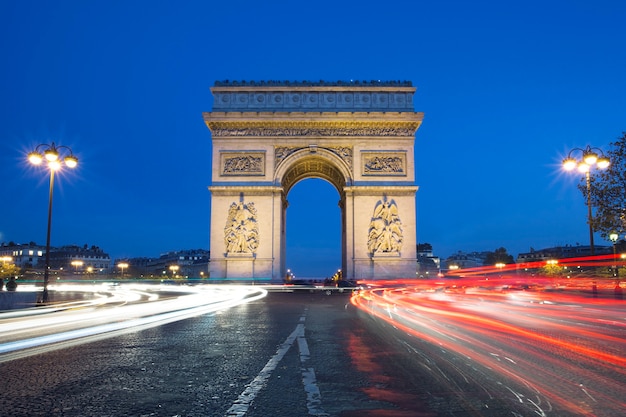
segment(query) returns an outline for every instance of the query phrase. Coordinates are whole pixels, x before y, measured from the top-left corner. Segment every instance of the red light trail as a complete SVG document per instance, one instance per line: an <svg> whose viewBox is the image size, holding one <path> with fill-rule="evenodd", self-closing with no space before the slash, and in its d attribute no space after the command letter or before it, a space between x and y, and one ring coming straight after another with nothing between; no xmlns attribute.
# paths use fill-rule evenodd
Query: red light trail
<svg viewBox="0 0 626 417"><path fill-rule="evenodd" d="M466 382L468 387L479 385L490 397L504 399L516 407L541 416L558 415L565 412L574 415L605 416L622 415L626 409L626 303L614 297L612 281L599 285L597 297L592 291L593 279L579 280L536 278L522 278L511 276L504 278L467 278L387 282L375 289L366 290L352 297L351 302L360 309L411 336L417 345L429 351L428 358L436 362L448 389L461 397L467 396L462 387Z"/></svg>

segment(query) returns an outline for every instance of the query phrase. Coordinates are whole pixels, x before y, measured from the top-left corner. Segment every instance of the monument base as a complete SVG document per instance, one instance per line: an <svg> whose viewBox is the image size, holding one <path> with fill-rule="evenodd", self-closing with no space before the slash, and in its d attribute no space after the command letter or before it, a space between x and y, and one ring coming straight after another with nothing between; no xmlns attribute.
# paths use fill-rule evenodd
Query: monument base
<svg viewBox="0 0 626 417"><path fill-rule="evenodd" d="M355 260L355 279L377 280L384 279L401 279L416 278L417 259L413 259L401 258L397 256L376 256L372 258L361 259Z"/></svg>

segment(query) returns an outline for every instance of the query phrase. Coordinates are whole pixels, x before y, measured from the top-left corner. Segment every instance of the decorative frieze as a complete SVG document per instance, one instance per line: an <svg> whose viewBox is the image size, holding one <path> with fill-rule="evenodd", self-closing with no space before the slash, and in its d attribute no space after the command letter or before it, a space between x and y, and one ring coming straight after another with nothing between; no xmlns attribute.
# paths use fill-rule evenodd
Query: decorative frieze
<svg viewBox="0 0 626 417"><path fill-rule="evenodd" d="M406 151L361 151L362 175L367 176L407 176L406 161Z"/></svg>
<svg viewBox="0 0 626 417"><path fill-rule="evenodd" d="M220 176L261 176L265 175L265 152L261 151L225 151L220 153L220 166L222 167Z"/></svg>
<svg viewBox="0 0 626 417"><path fill-rule="evenodd" d="M294 123L290 122L270 122L263 124L239 122L208 121L207 125L210 129L214 137L241 137L245 136L262 137L298 137L302 136L307 137L315 136L320 137L361 137L365 136L372 137L412 137L421 123L417 122L301 122Z"/></svg>

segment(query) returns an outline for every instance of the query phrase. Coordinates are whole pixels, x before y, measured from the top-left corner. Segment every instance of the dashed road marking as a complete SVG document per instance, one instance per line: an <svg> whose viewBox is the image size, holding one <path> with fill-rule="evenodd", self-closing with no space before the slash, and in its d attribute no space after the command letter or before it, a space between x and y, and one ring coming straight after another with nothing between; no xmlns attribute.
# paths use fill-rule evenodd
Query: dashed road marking
<svg viewBox="0 0 626 417"><path fill-rule="evenodd" d="M226 417L243 417L258 394L264 387L267 381L279 363L297 339L300 356L302 379L307 398L307 407L309 415L318 416L324 416L328 415L321 409L321 394L317 385L315 373L313 368L306 368L305 363L310 357L310 353L306 339L304 335L304 329L305 313L299 318L299 323L294 330L280 346L277 351L255 378L240 395L227 412Z"/></svg>

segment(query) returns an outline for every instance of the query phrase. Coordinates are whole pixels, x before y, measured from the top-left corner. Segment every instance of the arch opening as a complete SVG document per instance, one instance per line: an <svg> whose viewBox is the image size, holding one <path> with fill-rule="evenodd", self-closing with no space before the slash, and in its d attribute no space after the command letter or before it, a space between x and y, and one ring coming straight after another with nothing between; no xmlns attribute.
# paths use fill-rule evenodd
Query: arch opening
<svg viewBox="0 0 626 417"><path fill-rule="evenodd" d="M285 214L286 222L286 271L295 275L296 279L322 279L330 277L342 267L342 208L337 205L339 198L339 192L329 181L318 177L311 176L294 183L287 195L288 201Z"/></svg>
<svg viewBox="0 0 626 417"><path fill-rule="evenodd" d="M293 186L300 181L304 179L314 177L326 180L335 187L336 190L341 194L346 184L346 178L343 172L325 158L314 156L309 156L295 161L284 174L281 179L281 184L284 190L286 196Z"/></svg>
<svg viewBox="0 0 626 417"><path fill-rule="evenodd" d="M325 268L319 265L315 267L307 268L307 278L321 279L332 276L339 269L344 270L346 255L345 200L345 187L351 180L348 173L342 165L341 160L331 153L323 150L313 153L306 151L297 152L285 161L277 171L277 178L283 189L283 206L281 218L281 275L286 276L287 270L293 268L297 271L297 258L309 249L308 257L299 259L330 259L333 252L339 260ZM287 253L287 242L302 241L302 236L289 238L287 230L291 231L290 227L296 227L298 221L307 223L310 228L305 239L306 245L300 248L291 248L289 259ZM316 184L313 188L318 190L308 190L306 198L310 199L307 208L301 207L289 211L289 223L286 209L290 206L288 196L294 197L299 195L300 187L309 188L304 185L299 185L302 181L306 184ZM329 244L323 245L317 239L324 239L324 233L337 237L338 245ZM334 217L335 222L321 217L321 213L331 216L337 202L339 209L339 217ZM325 190L326 196L316 196L316 191ZM298 184L297 194L292 194L292 190ZM299 214L300 210L304 211L313 210L306 214ZM332 230L320 232L330 225ZM308 179L317 179L309 183ZM315 209L321 210L316 214ZM332 192L333 187L336 193ZM306 241L310 238L311 242Z"/></svg>

